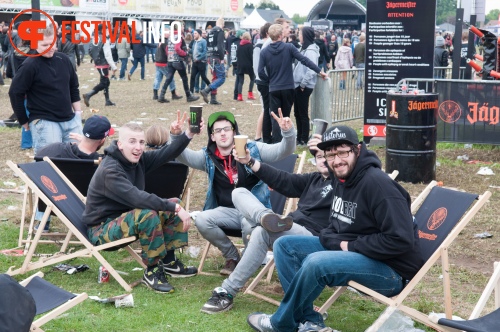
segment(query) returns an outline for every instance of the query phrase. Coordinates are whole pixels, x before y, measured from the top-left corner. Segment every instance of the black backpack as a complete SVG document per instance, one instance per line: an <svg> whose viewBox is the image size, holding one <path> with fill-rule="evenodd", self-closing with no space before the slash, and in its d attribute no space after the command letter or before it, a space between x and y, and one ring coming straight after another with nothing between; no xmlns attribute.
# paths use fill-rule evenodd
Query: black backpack
<svg viewBox="0 0 500 332"><path fill-rule="evenodd" d="M11 332L13 331L26 332L30 331L31 325L36 313L36 307L35 302L29 291L10 276L6 274L0 274L0 332Z"/></svg>
<svg viewBox="0 0 500 332"><path fill-rule="evenodd" d="M102 44L100 37L97 45L92 42L90 43L89 50L89 54L92 59L93 59L94 63L100 63L100 57L103 52L101 52L101 51L103 47L103 42Z"/></svg>

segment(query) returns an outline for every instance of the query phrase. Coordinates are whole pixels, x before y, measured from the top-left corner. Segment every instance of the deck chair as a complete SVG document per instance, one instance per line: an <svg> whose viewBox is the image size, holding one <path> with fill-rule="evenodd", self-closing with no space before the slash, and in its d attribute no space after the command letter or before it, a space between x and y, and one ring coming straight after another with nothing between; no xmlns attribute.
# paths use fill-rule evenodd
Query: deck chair
<svg viewBox="0 0 500 332"><path fill-rule="evenodd" d="M32 323L30 331L44 332L40 327L88 298L87 293L74 294L58 287L43 279L43 272L37 272L37 273L19 283L31 293L36 305L36 315L39 315L48 312L48 313L37 319Z"/></svg>
<svg viewBox="0 0 500 332"><path fill-rule="evenodd" d="M64 158L49 158L57 167L79 191L84 196L86 196L89 184L101 160L72 159ZM24 191L24 196L18 245L20 247L24 245L24 251L27 252L35 234L34 230L35 222L35 211L38 206L39 211L44 211L46 207L44 202L35 196L36 205L33 207L33 198L32 191L29 189ZM44 233L43 238L51 238L52 240L39 239L38 243L57 243L59 238L66 235L65 233ZM31 217L26 238L24 238L24 230L27 207L28 205L31 212ZM37 157L33 158L37 162L43 161L43 158ZM74 241L69 241L73 244L77 242Z"/></svg>
<svg viewBox="0 0 500 332"><path fill-rule="evenodd" d="M268 284L272 281L271 280L275 266L274 257L272 257L266 264L252 281L246 289L244 293L245 294L253 295L254 296L265 301L278 306L279 306L281 302L260 293L254 290L267 273L265 280ZM394 180L399 173L396 169L388 176ZM297 174L301 174L302 170L303 162L298 169ZM288 206L285 215L289 214L291 211L291 206Z"/></svg>
<svg viewBox="0 0 500 332"><path fill-rule="evenodd" d="M415 200L412 205L412 212L415 216L415 221L418 226L422 253L425 263L414 277L398 295L391 298L382 295L356 282L350 281L349 286L363 293L388 306L384 312L366 332L377 331L397 308L412 318L426 325L439 331L445 330L442 326L431 321L427 315L402 303L439 258L441 258L445 311L446 317L451 318L452 314L448 251L450 246L458 235L486 202L492 194L488 191L479 196L477 195L436 186L437 182L433 180ZM337 288L331 297L318 310L322 315L347 288L343 286Z"/></svg>
<svg viewBox="0 0 500 332"><path fill-rule="evenodd" d="M298 155L293 154L283 159L269 164L278 169L293 173L296 162ZM270 199L273 212L279 214L283 213L286 201L286 197L271 189ZM201 257L199 266L198 267L198 274L207 275L216 275L218 274L202 271L211 246L211 242L207 241ZM228 237L237 237L241 238L242 236L241 230L227 229L221 228ZM305 160L305 152L303 152L301 156L301 162L299 165ZM289 201L290 209L293 204L292 200ZM235 245L238 247L243 247L243 245Z"/></svg>
<svg viewBox="0 0 500 332"><path fill-rule="evenodd" d="M10 275L22 274L32 270L38 269L78 257L95 257L109 272L113 277L125 290L130 292L132 288L99 252L103 250L112 250L124 247L137 262L144 268L141 258L129 245L136 240L136 237L129 237L94 247L87 237L87 227L81 221L85 206L85 198L50 160L50 158L42 162L21 164L17 165L11 161L7 161L7 164L25 183L47 206L39 227L35 235L21 268L10 267L6 273ZM45 225L52 211L69 230L62 244L61 251L50 256L41 258L37 261L32 261ZM73 234L84 248L75 252L66 254L66 249Z"/></svg>
<svg viewBox="0 0 500 332"><path fill-rule="evenodd" d="M471 332L494 332L500 329L498 325L500 321L500 262L494 262L494 271L481 296L470 316L468 320L461 321L442 318L438 318L434 315L431 314L429 317L433 322L443 326L452 327L450 328ZM495 291L495 310L479 318L480 315L493 291Z"/></svg>

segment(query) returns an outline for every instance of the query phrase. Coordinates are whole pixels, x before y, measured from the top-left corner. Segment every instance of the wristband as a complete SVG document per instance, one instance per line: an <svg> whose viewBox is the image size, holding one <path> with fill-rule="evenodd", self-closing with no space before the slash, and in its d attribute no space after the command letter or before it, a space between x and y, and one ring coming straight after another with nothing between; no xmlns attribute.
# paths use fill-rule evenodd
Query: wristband
<svg viewBox="0 0 500 332"><path fill-rule="evenodd" d="M255 162L255 160L252 156L248 162L247 162L246 166L250 167L250 168L254 166Z"/></svg>
<svg viewBox="0 0 500 332"><path fill-rule="evenodd" d="M176 204L175 209L175 215L179 215L178 214L182 208L179 204Z"/></svg>

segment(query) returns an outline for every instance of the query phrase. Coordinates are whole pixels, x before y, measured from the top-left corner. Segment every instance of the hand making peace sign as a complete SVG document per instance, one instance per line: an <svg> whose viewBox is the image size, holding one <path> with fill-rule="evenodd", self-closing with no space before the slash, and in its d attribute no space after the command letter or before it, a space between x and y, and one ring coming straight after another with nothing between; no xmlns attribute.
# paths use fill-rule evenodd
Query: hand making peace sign
<svg viewBox="0 0 500 332"><path fill-rule="evenodd" d="M280 107L278 110L279 117L273 112L271 112L272 117L276 120L280 127L282 131L286 131L290 130L293 126L293 124L290 118L288 117L283 117L283 115Z"/></svg>
<svg viewBox="0 0 500 332"><path fill-rule="evenodd" d="M182 133L184 125L185 121L186 123L187 116L187 112L184 112L184 113L181 119L180 114L180 110L177 110L177 119L171 123L170 129L170 133L174 135L178 135Z"/></svg>

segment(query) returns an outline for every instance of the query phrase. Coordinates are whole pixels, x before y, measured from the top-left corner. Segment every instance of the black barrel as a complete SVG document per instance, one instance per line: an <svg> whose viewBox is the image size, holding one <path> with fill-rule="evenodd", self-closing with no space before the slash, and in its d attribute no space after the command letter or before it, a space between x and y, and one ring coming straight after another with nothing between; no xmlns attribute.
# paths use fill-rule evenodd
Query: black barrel
<svg viewBox="0 0 500 332"><path fill-rule="evenodd" d="M436 132L438 101L438 94L431 93L419 94L403 94L396 93L387 95L386 144L386 172L390 173L395 170L399 170L398 181L417 183L428 183L435 179L436 151L437 130Z"/></svg>

